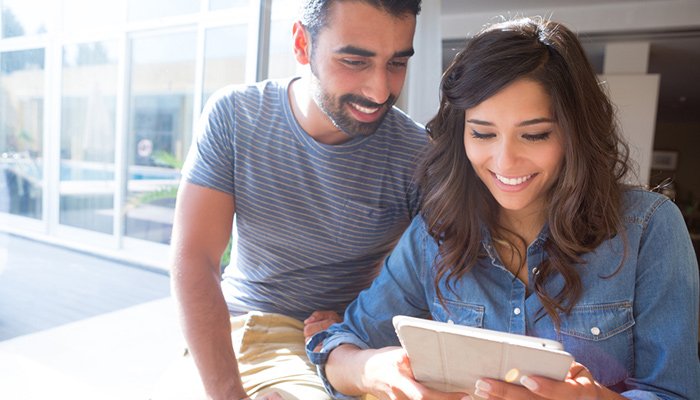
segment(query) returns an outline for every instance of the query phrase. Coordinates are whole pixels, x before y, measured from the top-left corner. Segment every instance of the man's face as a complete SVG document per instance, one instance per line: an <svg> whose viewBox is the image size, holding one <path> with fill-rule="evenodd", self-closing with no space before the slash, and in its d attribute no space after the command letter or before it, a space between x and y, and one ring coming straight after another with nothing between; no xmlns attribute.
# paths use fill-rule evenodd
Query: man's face
<svg viewBox="0 0 700 400"><path fill-rule="evenodd" d="M370 135L375 132L400 94L405 78L408 59L413 53L412 41L415 29L415 16L407 15L396 18L363 2L343 1L334 3L329 10L328 24L321 29L311 47L310 65L312 74L311 80L312 96L316 104L328 117L335 127L351 137Z"/></svg>

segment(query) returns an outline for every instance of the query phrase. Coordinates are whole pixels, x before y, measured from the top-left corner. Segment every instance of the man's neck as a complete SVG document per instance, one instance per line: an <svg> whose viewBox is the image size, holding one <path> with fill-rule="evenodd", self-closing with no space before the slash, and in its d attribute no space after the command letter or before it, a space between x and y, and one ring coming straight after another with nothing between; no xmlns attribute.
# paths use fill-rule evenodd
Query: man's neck
<svg viewBox="0 0 700 400"><path fill-rule="evenodd" d="M308 78L302 77L291 82L288 91L288 95L293 114L296 120L305 132L316 141L323 144L332 145L344 143L350 139L348 135L338 129L327 116L318 106L311 96Z"/></svg>

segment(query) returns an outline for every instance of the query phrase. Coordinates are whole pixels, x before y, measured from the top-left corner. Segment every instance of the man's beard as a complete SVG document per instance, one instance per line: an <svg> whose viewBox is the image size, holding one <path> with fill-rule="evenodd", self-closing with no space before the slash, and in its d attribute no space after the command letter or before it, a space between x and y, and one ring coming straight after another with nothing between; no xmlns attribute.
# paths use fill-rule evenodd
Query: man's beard
<svg viewBox="0 0 700 400"><path fill-rule="evenodd" d="M358 95L352 94L345 94L336 99L323 90L318 79L313 95L315 101L319 107L329 118L336 128L343 132L351 138L371 135L378 129L390 109L396 101L396 97L392 95L382 104L378 104ZM352 107L351 102L363 107L374 108L380 108L381 116L372 122L362 122L355 119L345 107Z"/></svg>

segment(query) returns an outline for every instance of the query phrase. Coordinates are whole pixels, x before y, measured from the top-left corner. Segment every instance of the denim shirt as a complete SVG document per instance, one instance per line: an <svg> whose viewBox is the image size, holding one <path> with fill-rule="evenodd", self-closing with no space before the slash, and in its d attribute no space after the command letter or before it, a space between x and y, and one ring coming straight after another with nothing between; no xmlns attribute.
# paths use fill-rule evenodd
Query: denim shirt
<svg viewBox="0 0 700 400"><path fill-rule="evenodd" d="M583 256L585 262L574 266L581 277L583 293L570 314L561 316L561 327L558 332L548 315L542 316L542 305L532 286L538 265L548 257L543 246L549 235L546 226L527 250L529 288L503 266L488 234L482 241L486 254L465 276L449 288L440 282L445 305L438 300L434 284L434 261L438 253L437 244L429 234L422 217L416 217L386 261L379 277L347 308L343 322L315 335L307 345L307 352L331 394L339 399L352 398L336 391L326 380L324 367L329 351L342 344L352 344L364 349L400 345L391 322L392 316L401 314L557 340L581 363L587 367L598 382L630 399L697 399L700 394L700 363L698 357L698 314L699 310L698 265L684 220L675 204L659 194L641 190L630 190L625 193L624 231ZM549 293L557 293L564 280L557 275L545 283ZM323 345L317 354L312 351L322 341Z"/></svg>

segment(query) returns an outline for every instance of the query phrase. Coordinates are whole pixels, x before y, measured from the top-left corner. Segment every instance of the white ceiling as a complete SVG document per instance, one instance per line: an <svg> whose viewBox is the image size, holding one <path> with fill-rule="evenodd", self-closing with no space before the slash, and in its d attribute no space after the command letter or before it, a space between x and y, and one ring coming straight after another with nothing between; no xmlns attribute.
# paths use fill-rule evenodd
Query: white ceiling
<svg viewBox="0 0 700 400"><path fill-rule="evenodd" d="M591 60L598 72L602 72L605 44L610 42L629 41L648 41L650 45L648 72L662 75L657 120L665 122L685 122L700 123L700 13L697 6L699 0L588 0L584 2L577 0L441 0L442 17L454 18L461 14L484 20L479 23L489 23L488 18L497 16L530 15L534 12L552 14L555 20L558 15L571 19L573 14L586 14L574 28L579 34ZM670 12L658 13L658 10L674 11L674 6L676 11L688 9L696 16ZM599 26L595 26L595 20L602 21ZM475 31L467 28L467 32Z"/></svg>
<svg viewBox="0 0 700 400"><path fill-rule="evenodd" d="M582 4L582 0L442 0L441 6L443 14L451 14L467 12L478 13L497 11L511 11L523 9L534 9L543 8L556 9L564 7L576 7ZM646 3L657 2L660 0L585 0L585 5L589 6L602 5L607 5L611 3ZM427 2L432 0L423 0Z"/></svg>

